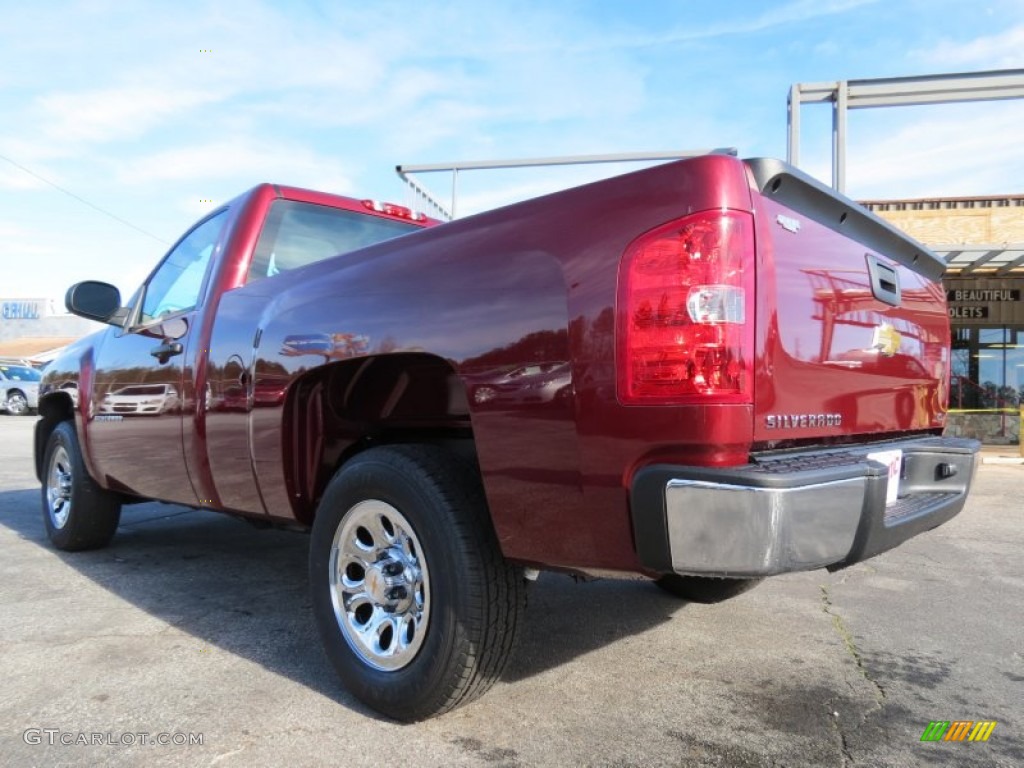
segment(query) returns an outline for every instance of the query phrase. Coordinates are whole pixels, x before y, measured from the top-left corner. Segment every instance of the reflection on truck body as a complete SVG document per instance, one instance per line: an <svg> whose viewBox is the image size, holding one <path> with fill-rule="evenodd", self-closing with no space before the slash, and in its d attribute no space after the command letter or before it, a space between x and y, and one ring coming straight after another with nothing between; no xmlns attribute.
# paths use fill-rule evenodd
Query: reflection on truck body
<svg viewBox="0 0 1024 768"><path fill-rule="evenodd" d="M178 393L173 386L166 384L144 384L127 386L109 393L102 400L99 407L100 414L144 415L159 415L174 411L180 404Z"/></svg>
<svg viewBox="0 0 1024 768"><path fill-rule="evenodd" d="M568 362L550 362L522 366L506 372L478 379L471 388L473 402L479 405L514 405L530 403L550 403L566 399L571 391L571 370Z"/></svg>

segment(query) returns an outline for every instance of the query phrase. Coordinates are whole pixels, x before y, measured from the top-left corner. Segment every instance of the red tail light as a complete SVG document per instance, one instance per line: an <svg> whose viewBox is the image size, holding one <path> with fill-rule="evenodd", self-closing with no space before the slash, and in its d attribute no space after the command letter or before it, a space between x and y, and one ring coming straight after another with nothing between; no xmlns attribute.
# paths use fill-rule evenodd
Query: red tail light
<svg viewBox="0 0 1024 768"><path fill-rule="evenodd" d="M412 221L426 221L426 215L422 213L413 211L407 207L385 202L366 199L361 201L364 206L370 210L392 216L408 219Z"/></svg>
<svg viewBox="0 0 1024 768"><path fill-rule="evenodd" d="M626 405L733 402L751 402L751 364L753 355L754 249L753 219L750 213L717 209L690 215L645 234L629 245L620 267L618 297L617 359L619 400Z"/></svg>

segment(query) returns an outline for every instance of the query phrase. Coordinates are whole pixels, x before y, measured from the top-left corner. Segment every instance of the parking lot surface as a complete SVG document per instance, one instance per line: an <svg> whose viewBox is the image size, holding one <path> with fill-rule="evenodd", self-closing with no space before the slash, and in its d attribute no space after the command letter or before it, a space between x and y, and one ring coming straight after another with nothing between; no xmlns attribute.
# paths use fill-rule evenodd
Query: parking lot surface
<svg viewBox="0 0 1024 768"><path fill-rule="evenodd" d="M318 643L307 594L305 534L258 530L218 514L156 503L126 507L114 545L98 552L63 554L49 547L41 522L38 485L30 461L33 418L0 416L0 761L8 765L413 766L1024 766L1024 466L984 465L967 509L950 523L864 564L833 574L822 571L777 577L726 604L707 606L680 602L644 582L600 581L577 584L567 577L544 573L530 594L523 641L504 679L479 701L423 724L400 725L380 718L357 703L337 681ZM995 720L998 724L986 743L920 742L925 727L934 720Z"/></svg>

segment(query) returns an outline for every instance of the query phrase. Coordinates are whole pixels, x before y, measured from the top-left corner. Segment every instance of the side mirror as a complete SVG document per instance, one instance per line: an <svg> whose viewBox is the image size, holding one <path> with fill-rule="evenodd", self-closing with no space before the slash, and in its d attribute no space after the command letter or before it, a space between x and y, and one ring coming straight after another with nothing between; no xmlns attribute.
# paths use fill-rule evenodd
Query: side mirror
<svg viewBox="0 0 1024 768"><path fill-rule="evenodd" d="M89 319L112 324L117 324L123 320L124 314L121 310L121 299L119 291L115 286L97 281L84 281L75 284L68 289L65 298L65 305L69 312Z"/></svg>

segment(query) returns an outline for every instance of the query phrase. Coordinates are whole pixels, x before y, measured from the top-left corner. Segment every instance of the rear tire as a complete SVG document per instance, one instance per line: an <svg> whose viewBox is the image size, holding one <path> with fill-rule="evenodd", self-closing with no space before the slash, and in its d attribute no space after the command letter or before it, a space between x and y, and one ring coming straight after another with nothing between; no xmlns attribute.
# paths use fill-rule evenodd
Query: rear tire
<svg viewBox="0 0 1024 768"><path fill-rule="evenodd" d="M721 602L739 595L756 587L764 579L745 579L690 576L675 574L667 574L654 582L657 586L676 597L692 602L711 604Z"/></svg>
<svg viewBox="0 0 1024 768"><path fill-rule="evenodd" d="M109 544L119 524L121 505L120 497L99 487L86 470L73 422L65 421L57 425L49 437L44 454L42 496L42 510L44 523L49 539L56 548L66 551L76 551L101 548Z"/></svg>
<svg viewBox="0 0 1024 768"><path fill-rule="evenodd" d="M310 570L313 609L325 650L339 676L354 695L370 707L396 720L414 721L442 713L483 694L502 673L515 645L519 618L526 601L522 569L508 564L501 555L476 468L441 449L420 444L372 448L348 461L329 483L318 509L312 532Z"/></svg>

